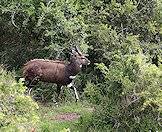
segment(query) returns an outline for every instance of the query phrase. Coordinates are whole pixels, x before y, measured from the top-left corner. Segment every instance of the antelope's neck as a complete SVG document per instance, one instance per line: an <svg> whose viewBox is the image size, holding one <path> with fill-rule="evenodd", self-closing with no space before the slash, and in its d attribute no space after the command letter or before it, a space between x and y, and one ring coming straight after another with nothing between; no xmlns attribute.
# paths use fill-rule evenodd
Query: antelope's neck
<svg viewBox="0 0 162 132"><path fill-rule="evenodd" d="M80 72L81 68L81 65L77 63L73 62L72 62L68 65L67 66L68 75L70 76L74 76L76 75Z"/></svg>

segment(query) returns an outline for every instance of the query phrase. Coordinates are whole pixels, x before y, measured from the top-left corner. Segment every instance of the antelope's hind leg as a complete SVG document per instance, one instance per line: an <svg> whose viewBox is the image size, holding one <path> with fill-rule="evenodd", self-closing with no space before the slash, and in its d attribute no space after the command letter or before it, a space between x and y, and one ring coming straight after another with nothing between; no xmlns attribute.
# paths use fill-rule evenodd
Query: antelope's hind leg
<svg viewBox="0 0 162 132"><path fill-rule="evenodd" d="M57 85L56 94L57 92L56 99L56 104L59 102L59 98L60 94L62 85L61 87L61 85Z"/></svg>

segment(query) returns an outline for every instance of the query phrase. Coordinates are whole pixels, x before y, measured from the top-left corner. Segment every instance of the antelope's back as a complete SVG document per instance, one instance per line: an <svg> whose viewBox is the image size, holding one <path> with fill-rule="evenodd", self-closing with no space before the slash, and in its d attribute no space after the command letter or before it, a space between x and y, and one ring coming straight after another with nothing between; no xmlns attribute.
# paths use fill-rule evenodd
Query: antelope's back
<svg viewBox="0 0 162 132"><path fill-rule="evenodd" d="M33 60L32 60L26 63L23 68L23 75L25 78L29 78L31 80L37 76L39 77L41 81L46 82L56 83L60 83L60 81L64 78L65 74L65 66L66 66L65 62L56 60L56 61L51 60L35 59Z"/></svg>

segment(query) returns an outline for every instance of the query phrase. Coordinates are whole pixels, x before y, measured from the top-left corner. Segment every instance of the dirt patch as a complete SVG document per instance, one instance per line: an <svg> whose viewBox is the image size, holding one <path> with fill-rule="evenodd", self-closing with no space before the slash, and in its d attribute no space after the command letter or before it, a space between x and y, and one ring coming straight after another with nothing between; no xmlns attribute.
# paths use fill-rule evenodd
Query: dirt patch
<svg viewBox="0 0 162 132"><path fill-rule="evenodd" d="M54 117L55 120L64 121L72 121L77 119L80 118L80 115L76 113L62 113L64 114L59 114Z"/></svg>

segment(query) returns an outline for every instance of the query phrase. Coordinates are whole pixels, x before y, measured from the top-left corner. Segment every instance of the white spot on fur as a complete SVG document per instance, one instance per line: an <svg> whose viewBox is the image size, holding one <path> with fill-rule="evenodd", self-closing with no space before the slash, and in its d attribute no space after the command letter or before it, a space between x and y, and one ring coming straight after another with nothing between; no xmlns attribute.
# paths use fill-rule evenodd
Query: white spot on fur
<svg viewBox="0 0 162 132"><path fill-rule="evenodd" d="M80 68L82 68L82 65L80 65Z"/></svg>
<svg viewBox="0 0 162 132"><path fill-rule="evenodd" d="M76 78L76 76L71 76L68 78L72 79Z"/></svg>
<svg viewBox="0 0 162 132"><path fill-rule="evenodd" d="M71 83L66 86L69 87L69 88L73 86L73 84Z"/></svg>
<svg viewBox="0 0 162 132"><path fill-rule="evenodd" d="M21 78L19 79L21 82L25 81L25 78Z"/></svg>

